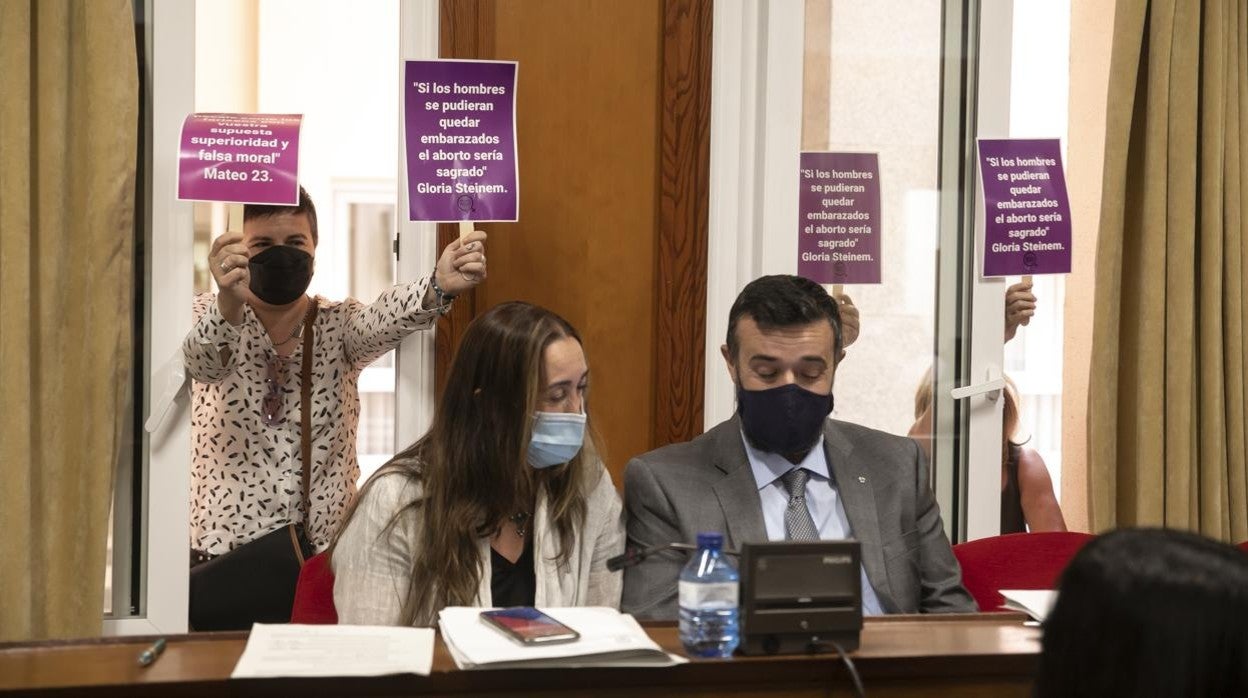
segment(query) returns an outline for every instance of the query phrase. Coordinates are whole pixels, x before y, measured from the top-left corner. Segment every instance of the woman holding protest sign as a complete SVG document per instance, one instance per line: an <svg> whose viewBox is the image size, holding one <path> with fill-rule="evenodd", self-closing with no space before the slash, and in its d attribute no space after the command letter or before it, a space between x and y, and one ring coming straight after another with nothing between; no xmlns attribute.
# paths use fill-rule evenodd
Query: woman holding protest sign
<svg viewBox="0 0 1248 698"><path fill-rule="evenodd" d="M356 432L359 416L357 378L365 366L395 347L412 332L429 329L456 296L486 279L485 233L477 230L448 245L429 277L392 287L367 306L353 299L337 302L305 294L314 271L318 238L316 212L311 197L301 188L297 207L246 205L242 233L226 233L214 241L208 261L220 291L195 298L195 324L183 344L184 361L193 383L191 537L191 624L197 629L247 628L252 622L287 620L301 556L327 547L354 495L359 469L356 457Z"/></svg>

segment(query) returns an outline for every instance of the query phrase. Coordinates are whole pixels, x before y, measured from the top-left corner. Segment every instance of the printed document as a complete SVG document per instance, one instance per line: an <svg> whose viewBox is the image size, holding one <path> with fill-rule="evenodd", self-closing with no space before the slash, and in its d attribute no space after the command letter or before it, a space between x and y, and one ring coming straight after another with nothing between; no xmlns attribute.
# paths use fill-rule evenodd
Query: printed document
<svg viewBox="0 0 1248 698"><path fill-rule="evenodd" d="M1057 600L1057 592L1052 590L999 590L1006 601L1002 607L1028 614L1037 621L1043 622Z"/></svg>
<svg viewBox="0 0 1248 698"><path fill-rule="evenodd" d="M233 671L232 678L344 676L370 676L406 673L428 675L431 671L435 632L428 628L333 625L254 624L244 651Z"/></svg>

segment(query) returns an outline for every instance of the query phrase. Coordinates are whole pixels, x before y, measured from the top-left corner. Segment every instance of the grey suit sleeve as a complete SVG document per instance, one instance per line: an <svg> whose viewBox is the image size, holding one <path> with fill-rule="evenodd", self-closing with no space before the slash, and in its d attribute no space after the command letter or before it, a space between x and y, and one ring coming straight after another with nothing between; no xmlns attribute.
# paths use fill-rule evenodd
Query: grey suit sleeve
<svg viewBox="0 0 1248 698"><path fill-rule="evenodd" d="M625 507L627 518L628 545L640 549L682 540L675 511L667 495L647 463L640 459L633 459L628 464L625 474ZM685 559L673 550L653 555L641 563L624 571L622 610L642 619L673 620L677 617L677 580Z"/></svg>
<svg viewBox="0 0 1248 698"><path fill-rule="evenodd" d="M912 440L916 461L916 502L917 528L920 538L918 550L921 579L920 611L924 613L972 613L978 611L977 604L961 583L961 571L944 530L939 508L931 488L926 454Z"/></svg>

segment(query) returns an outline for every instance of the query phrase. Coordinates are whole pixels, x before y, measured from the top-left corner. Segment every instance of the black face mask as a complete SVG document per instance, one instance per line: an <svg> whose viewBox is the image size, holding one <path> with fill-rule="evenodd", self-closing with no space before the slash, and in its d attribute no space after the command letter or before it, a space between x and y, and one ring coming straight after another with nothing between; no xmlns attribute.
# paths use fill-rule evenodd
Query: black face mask
<svg viewBox="0 0 1248 698"><path fill-rule="evenodd" d="M833 394L822 395L806 390L794 383L765 390L747 390L737 385L738 410L745 436L756 449L786 456L806 453L818 441L825 420L833 409Z"/></svg>
<svg viewBox="0 0 1248 698"><path fill-rule="evenodd" d="M271 305L286 305L293 302L303 295L309 286L312 274L312 257L306 252L288 245L275 245L264 250L249 260L250 280L249 288L256 297Z"/></svg>

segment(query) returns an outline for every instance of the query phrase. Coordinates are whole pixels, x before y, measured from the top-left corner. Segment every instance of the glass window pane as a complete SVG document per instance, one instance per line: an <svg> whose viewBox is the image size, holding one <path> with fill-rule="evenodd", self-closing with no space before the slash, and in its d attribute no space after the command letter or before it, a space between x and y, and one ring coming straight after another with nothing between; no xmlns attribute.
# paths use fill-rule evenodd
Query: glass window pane
<svg viewBox="0 0 1248 698"><path fill-rule="evenodd" d="M880 220L882 284L844 286L861 314L861 333L837 371L835 417L897 434L906 434L915 422L915 394L931 367L935 335L935 298L938 231L938 187L941 114L942 6L941 0L899 0L835 2L808 1L805 54L807 74L827 74L826 84L806 82L803 104L803 149L878 153L882 216Z"/></svg>
<svg viewBox="0 0 1248 698"><path fill-rule="evenodd" d="M349 250L349 290L351 297L369 304L396 282L396 268L393 244L395 225L393 188L369 191L365 186L356 186L337 196L339 201L350 200L345 205L347 211ZM357 455L360 466L360 485L393 455L395 434L395 352L391 351L363 370L359 380L360 420L357 438Z"/></svg>
<svg viewBox="0 0 1248 698"><path fill-rule="evenodd" d="M1070 35L1070 0L1014 0L1010 106L1010 136L1018 138L1060 138L1065 161L1068 124L1068 98L1070 87L1069 39ZM1047 466L1060 503L1062 452L1061 443L1065 288L1066 277L1061 274L1033 277L1033 292L1037 298L1036 314L1005 347L1006 372L1017 385L1020 398L1020 430L1013 438L1039 453ZM1010 278L1006 283L1015 284L1020 278Z"/></svg>
<svg viewBox="0 0 1248 698"><path fill-rule="evenodd" d="M336 302L351 297L368 304L396 281L394 241L399 70L398 1L361 3L347 0L262 0L240 14L240 6L224 3L197 4L196 104L198 110L302 114L299 179L316 204L318 228L315 274L308 292ZM362 370L358 380L360 419L356 435L361 483L394 453L395 356L393 351ZM215 290L206 262L211 241L226 228L225 206L218 204L195 205L195 291ZM220 54L242 55L246 59L227 63L207 59Z"/></svg>

